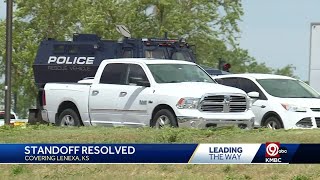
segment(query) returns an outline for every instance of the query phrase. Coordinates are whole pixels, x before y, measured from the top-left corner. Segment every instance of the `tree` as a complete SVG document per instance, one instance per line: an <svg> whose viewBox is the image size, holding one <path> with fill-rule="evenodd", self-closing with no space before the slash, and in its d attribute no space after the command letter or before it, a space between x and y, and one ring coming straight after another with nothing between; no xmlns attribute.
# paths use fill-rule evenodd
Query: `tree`
<svg viewBox="0 0 320 180"><path fill-rule="evenodd" d="M15 3L13 41L13 50L12 77L13 93L17 98L17 110L20 115L26 115L27 109L35 105L35 100L37 89L34 82L32 67L39 43L44 39L49 37L61 40L69 40L73 33L95 33L107 39L117 39L121 37L115 30L115 25L121 24L125 25L131 30L133 37L139 38L144 37L162 37L166 31L170 37L177 38L183 37L188 39L189 44L195 44L198 64L204 64L216 67L218 59L222 58L231 63L233 72L253 72L272 73L273 69L269 68L263 63L258 63L246 50L239 48L237 41L240 32L238 24L243 14L243 11L240 0L133 0L110 0L106 1L90 0L79 0L75 2L67 0L16 0ZM5 22L0 20L0 56L4 57L5 31ZM292 73L291 69L285 68L276 70L276 73L288 74ZM4 63L2 60L0 68L0 74L4 72Z"/></svg>
<svg viewBox="0 0 320 180"><path fill-rule="evenodd" d="M274 73L275 74L281 75L288 76L295 78L299 78L298 77L294 75L294 71L296 68L291 64L290 64L282 68L280 68L275 70Z"/></svg>
<svg viewBox="0 0 320 180"><path fill-rule="evenodd" d="M77 21L76 15L79 9L73 7L72 3L66 0L33 0L28 2L21 0L17 0L15 3L16 9L14 13L13 32L12 76L12 91L18 102L16 102L18 114L22 117L26 117L29 108L35 105L36 89L33 77L33 72L32 67L38 46L41 40L50 36L51 37L64 38L71 34L74 30L72 29ZM0 24L1 29L0 32L0 37L5 37L4 26L5 28L5 23L3 20ZM5 52L5 48L0 48L0 56L4 57ZM0 46L4 46L4 40L1 38ZM1 66L4 67L4 63L3 60ZM3 75L3 68L1 68L1 72Z"/></svg>

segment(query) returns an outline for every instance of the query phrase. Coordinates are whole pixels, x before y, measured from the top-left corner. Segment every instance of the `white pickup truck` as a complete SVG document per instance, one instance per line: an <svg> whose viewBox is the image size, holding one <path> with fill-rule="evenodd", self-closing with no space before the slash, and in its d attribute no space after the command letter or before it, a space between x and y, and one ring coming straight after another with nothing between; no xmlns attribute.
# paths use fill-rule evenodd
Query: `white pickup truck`
<svg viewBox="0 0 320 180"><path fill-rule="evenodd" d="M44 92L42 98L44 107L41 112L43 120L61 126L101 125L118 126L148 126L161 128L165 126L182 127L214 127L222 125L236 125L242 128L252 128L255 116L251 110L251 105L249 96L243 91L239 89L217 84L205 71L196 64L184 61L132 58L130 59L120 59L104 60L100 65L94 78L89 78L82 80L77 83L47 83L44 88ZM257 92L247 93L254 97L259 96Z"/></svg>

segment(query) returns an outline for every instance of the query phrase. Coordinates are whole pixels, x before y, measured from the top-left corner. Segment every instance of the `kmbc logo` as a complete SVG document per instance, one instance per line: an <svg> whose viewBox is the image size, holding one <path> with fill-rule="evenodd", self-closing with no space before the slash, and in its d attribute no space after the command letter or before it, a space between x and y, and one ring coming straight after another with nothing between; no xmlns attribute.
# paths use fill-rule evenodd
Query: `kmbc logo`
<svg viewBox="0 0 320 180"><path fill-rule="evenodd" d="M278 142L267 142L266 145L265 161L267 162L271 162L276 163L276 162L281 163L282 161L281 157L280 159L280 154L287 154L287 149L284 147L280 147L280 143Z"/></svg>
<svg viewBox="0 0 320 180"><path fill-rule="evenodd" d="M279 151L280 147L280 143L278 142L267 142L266 145L266 152L265 156L268 157L270 157L275 158L273 157L279 158L280 156Z"/></svg>

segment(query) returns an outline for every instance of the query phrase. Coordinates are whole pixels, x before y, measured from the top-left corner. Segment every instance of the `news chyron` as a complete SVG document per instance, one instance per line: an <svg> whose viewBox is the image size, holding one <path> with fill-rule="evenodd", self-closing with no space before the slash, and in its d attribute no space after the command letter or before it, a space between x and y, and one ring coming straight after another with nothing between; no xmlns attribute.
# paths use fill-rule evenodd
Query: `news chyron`
<svg viewBox="0 0 320 180"><path fill-rule="evenodd" d="M0 164L17 163L69 163L105 163L109 164L118 163L153 163L206 164L248 164L255 163L264 164L268 163L293 164L312 164L316 163L320 164L320 144L282 144L279 142L267 142L264 144L0 144Z"/></svg>

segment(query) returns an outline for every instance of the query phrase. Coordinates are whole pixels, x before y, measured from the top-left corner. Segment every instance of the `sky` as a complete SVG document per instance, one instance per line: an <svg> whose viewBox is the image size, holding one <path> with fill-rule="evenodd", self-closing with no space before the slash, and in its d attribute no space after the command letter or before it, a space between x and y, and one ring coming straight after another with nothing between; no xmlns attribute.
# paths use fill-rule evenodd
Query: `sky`
<svg viewBox="0 0 320 180"><path fill-rule="evenodd" d="M242 22L239 24L241 31L240 47L249 50L250 55L256 58L260 62L264 62L269 66L273 68L280 68L292 63L296 67L295 74L303 80L308 80L309 53L310 35L310 22L320 22L320 15L319 11L320 4L320 0L243 0L242 3L244 10L244 15L242 18ZM5 16L6 5L3 0L0 0L0 18L4 19L6 15Z"/></svg>
<svg viewBox="0 0 320 180"><path fill-rule="evenodd" d="M310 39L310 26L311 22L320 22L320 15L319 10L320 4L320 0L243 0L244 15L240 24L240 28L242 32L241 36L240 45L243 49L248 49L250 54L260 62L264 62L269 66L276 68L284 67L288 64L292 64L296 67L295 74L299 76L302 80L308 80L308 76Z"/></svg>

